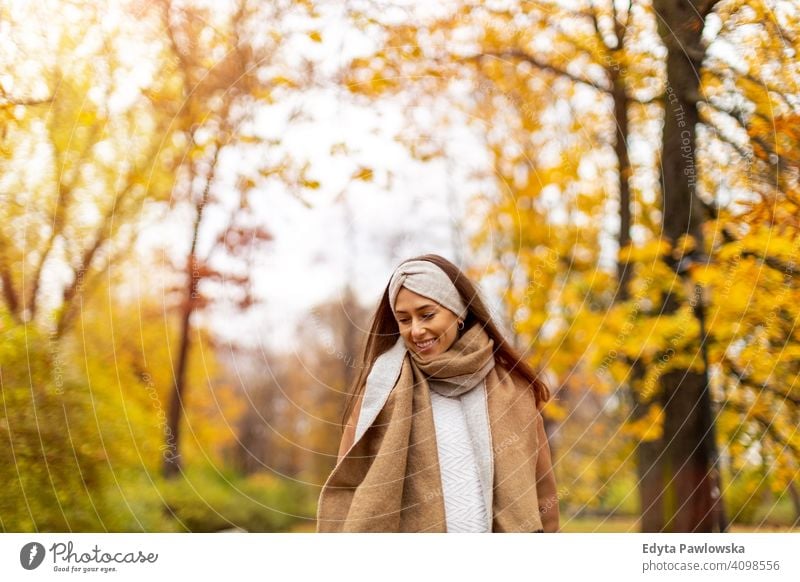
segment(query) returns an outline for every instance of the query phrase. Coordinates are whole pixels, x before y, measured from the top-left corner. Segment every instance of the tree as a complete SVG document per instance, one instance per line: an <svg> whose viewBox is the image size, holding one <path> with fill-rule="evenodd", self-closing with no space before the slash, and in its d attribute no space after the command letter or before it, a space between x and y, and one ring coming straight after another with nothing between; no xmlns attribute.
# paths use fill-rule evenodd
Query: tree
<svg viewBox="0 0 800 582"><path fill-rule="evenodd" d="M285 159L259 167L255 175L244 172L233 191L220 191L219 177L225 156L254 147L268 148L270 143L260 138L253 125L253 119L261 107L272 102L282 89L299 87L304 79L303 74L288 75L279 55L289 41L279 26L283 18L304 16L312 7L304 3L255 7L243 0L238 0L230 11L213 9L197 3L183 3L161 0L155 10L166 40L164 63L170 63L165 72L179 88L177 97L169 96L161 102L171 113L185 151L177 170L178 182L173 193L177 207L188 207L191 217L188 248L184 260L175 267L182 280L174 289L180 316L180 332L174 366L174 388L170 398L164 476L176 476L181 470L179 446L183 405L187 385L186 370L192 343L194 316L223 292L233 293L235 306L244 311L256 302L250 290L250 278L254 268L252 251L270 241L272 237L252 213L249 199L257 189L259 178L281 179L292 188L316 188L319 184L307 178L305 168L298 169ZM207 219L214 207L227 215L222 230L218 229L211 245L203 247L201 237L208 234ZM238 258L243 267L235 271L222 269L218 264ZM266 37L253 28L260 22L273 22Z"/></svg>
<svg viewBox="0 0 800 582"><path fill-rule="evenodd" d="M765 78L751 70L745 74L720 63L725 52L706 53L716 25L703 29L715 3L633 2L627 7L589 8L565 14L552 5L527 3L496 9L463 4L441 17L397 21L394 14L361 16L365 28L385 35L375 54L355 60L346 81L351 89L375 98L387 94L446 95L449 106L460 105L483 130L499 194L482 206L485 227L475 242L492 247L495 264L474 271L505 270L508 283L505 298L511 319L532 360L545 364L570 391L582 377L594 392L607 393L602 407L619 420L620 407L631 407L632 416L619 430L636 441L643 531L725 529L709 381L717 381L717 359L724 350L710 342L721 323L708 312L718 308L713 288L707 289L713 303L707 306L700 272L716 260L726 263L717 239L706 240L707 232L746 232L748 219L734 209L742 198L771 191L776 181L768 179L735 192L729 212L708 201L729 185L750 179L734 165L724 173L709 171L709 165L726 146L752 160L748 141L742 142L721 117L731 117L773 169L785 167L791 151L784 136L779 153L771 145L770 122L792 118L791 86L797 70L784 46L796 14L784 2L775 17L765 8L749 13L749 2L726 2L710 19L722 25L726 41L742 49L750 61L786 75L766 85L768 98L748 98L759 106L754 113L730 88ZM615 143L620 199L631 189L631 206L620 204L616 277L623 287L614 286L601 262L608 235L599 228L606 222L608 197L597 177L608 175L607 162L582 144L577 134L594 131L592 143ZM614 96L611 132L599 108L589 110L579 97L585 88ZM628 174L621 143L634 140L653 153ZM743 408L723 423L723 442L736 442L750 420ZM551 403L547 411L558 419L574 413L562 404L595 400L581 396ZM750 398L737 391L715 395L730 413L732 396ZM730 222L724 229L707 219L720 215ZM792 184L793 170L780 172L782 184ZM789 433L771 431L776 443L788 441ZM556 95L566 106L561 114L551 105ZM541 16L545 6L563 19ZM769 36L754 38L752 30L770 31ZM738 22L751 23L740 34L735 31ZM788 459L784 475L791 475L795 465ZM788 110L770 112L776 100ZM658 36L655 15L665 21ZM766 219L767 205L758 205L758 213ZM725 386L739 381L724 373ZM470 86L466 100L458 83ZM419 136L434 133L429 124ZM779 213L792 212L783 204Z"/></svg>
<svg viewBox="0 0 800 582"><path fill-rule="evenodd" d="M247 409L237 428L238 440L233 455L238 466L249 473L266 470L315 483L324 481L335 461L341 436L340 416L357 366L360 344L366 332L368 313L346 290L339 298L315 306L297 329L297 342L303 349L297 353L245 353L237 354L237 369L242 369Z"/></svg>
<svg viewBox="0 0 800 582"><path fill-rule="evenodd" d="M14 98L1 106L8 123L3 123L0 168L5 193L0 206L4 227L0 233L0 278L5 307L16 322L32 322L54 328L61 337L73 322L82 293L97 284L114 259L129 251L137 212L146 200L165 198L171 187L172 161L167 130L170 121L147 97L148 90L157 90L159 78L151 78L123 90L120 79L131 77L132 63L120 55L130 49L121 39L120 31L101 21L99 13L83 5L80 11L66 11L63 26L51 29L43 38L31 37L25 23L38 21L40 7L31 6L14 12L11 30L17 34L23 50L33 51L40 77L27 79L11 73L19 88ZM41 85L47 86L47 95L40 97ZM89 56L75 57L81 50ZM125 101L119 97L126 90Z"/></svg>

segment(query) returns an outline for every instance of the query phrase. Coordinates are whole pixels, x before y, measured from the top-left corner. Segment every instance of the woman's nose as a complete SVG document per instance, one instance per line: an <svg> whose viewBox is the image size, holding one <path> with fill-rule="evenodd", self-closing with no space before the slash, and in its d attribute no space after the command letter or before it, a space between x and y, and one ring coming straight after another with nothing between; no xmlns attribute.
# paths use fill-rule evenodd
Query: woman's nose
<svg viewBox="0 0 800 582"><path fill-rule="evenodd" d="M412 323L412 337L416 337L415 338L424 336L426 330L421 321L416 323Z"/></svg>

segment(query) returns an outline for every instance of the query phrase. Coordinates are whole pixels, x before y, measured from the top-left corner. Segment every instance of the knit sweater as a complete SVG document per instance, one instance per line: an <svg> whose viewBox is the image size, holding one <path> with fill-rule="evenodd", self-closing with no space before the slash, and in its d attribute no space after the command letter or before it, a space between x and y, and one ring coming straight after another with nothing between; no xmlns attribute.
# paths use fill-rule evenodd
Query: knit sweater
<svg viewBox="0 0 800 582"><path fill-rule="evenodd" d="M459 398L450 398L430 390L444 500L447 532L486 532L487 516L484 498L482 494L475 449L470 437L463 405Z"/></svg>

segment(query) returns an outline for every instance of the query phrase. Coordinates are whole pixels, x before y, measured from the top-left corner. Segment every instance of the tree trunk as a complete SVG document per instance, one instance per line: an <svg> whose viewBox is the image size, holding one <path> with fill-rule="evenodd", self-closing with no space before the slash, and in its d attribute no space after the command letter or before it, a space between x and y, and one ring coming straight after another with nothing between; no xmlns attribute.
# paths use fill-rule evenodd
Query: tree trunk
<svg viewBox="0 0 800 582"><path fill-rule="evenodd" d="M167 478L175 477L181 470L179 447L179 436L181 415L184 409L183 398L185 391L186 379L191 339L191 317L199 301L199 283L203 275L197 253L197 240L210 194L210 189L215 177L221 146L217 146L210 161L208 172L201 198L195 207L195 217L192 232L192 239L186 262L187 280L184 297L181 308L181 320L179 334L179 346L168 413L168 423L165 436L165 448L162 474ZM193 170L189 184L193 183L193 178L198 173Z"/></svg>
<svg viewBox="0 0 800 582"><path fill-rule="evenodd" d="M663 433L665 457L670 469L666 475L670 491L667 513L666 530L678 532L714 532L713 513L714 502L713 493L714 482L709 452L705 446L705 433L707 429L703 417L706 404L701 397L705 387L705 375L679 370L673 370L664 374L661 381L664 390L665 410L664 429Z"/></svg>
<svg viewBox="0 0 800 582"><path fill-rule="evenodd" d="M624 80L618 71L611 69L611 79L613 88L614 114L617 130L615 146L615 151L618 162L619 202L620 206L619 211L620 222L618 239L620 251L628 246L631 240L631 204L629 180L631 175L631 166L627 148L628 128L628 107L629 103L624 84ZM632 274L628 261L622 259L617 262L618 280L619 285L616 300L625 302L629 297L628 283Z"/></svg>
<svg viewBox="0 0 800 582"><path fill-rule="evenodd" d="M166 438L166 449L164 454L163 471L164 477L169 478L177 476L181 471L182 466L179 450L179 435L181 416L184 409L183 398L185 391L187 366L190 343L192 304L190 299L182 309L178 352L172 393L169 404ZM192 279L190 270L190 279Z"/></svg>
<svg viewBox="0 0 800 582"><path fill-rule="evenodd" d="M788 487L788 491L792 500L793 505L795 512L795 520L793 526L796 527L800 526L800 494L795 486L793 482L791 482Z"/></svg>
<svg viewBox="0 0 800 582"><path fill-rule="evenodd" d="M689 0L655 0L659 33L667 48L667 92L665 104L662 157L662 196L663 212L662 237L673 244L684 235L692 236L698 249L703 249L702 225L704 211L697 196L697 175L696 128L699 118L696 102L699 96L700 70L705 53L701 37L708 7ZM662 443L663 451L656 459L648 459L653 465L640 467L640 471L654 472L666 480L664 488L664 522L654 518L643 525L643 531L709 532L715 530L715 491L718 478L714 471L713 418L706 374L684 369L671 369L661 377L661 394L665 415ZM678 310L679 302L670 293L665 299L662 313L666 316ZM649 497L656 492L654 488L642 491L643 507L659 504ZM674 286L685 284L679 275L675 277ZM697 359L702 359L698 350Z"/></svg>

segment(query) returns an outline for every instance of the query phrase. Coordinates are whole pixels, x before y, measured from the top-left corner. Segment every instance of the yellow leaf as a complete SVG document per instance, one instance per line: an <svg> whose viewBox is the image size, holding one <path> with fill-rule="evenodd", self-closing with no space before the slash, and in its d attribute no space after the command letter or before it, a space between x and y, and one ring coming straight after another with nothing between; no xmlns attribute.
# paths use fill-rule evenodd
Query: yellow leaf
<svg viewBox="0 0 800 582"><path fill-rule="evenodd" d="M289 87L298 87L294 80L288 78L284 76L278 75L271 80L276 85L285 85Z"/></svg>
<svg viewBox="0 0 800 582"><path fill-rule="evenodd" d="M661 438L663 431L664 411L659 405L651 405L646 415L638 420L629 423L623 428L623 432L628 435L638 438L641 442L653 441Z"/></svg>
<svg viewBox="0 0 800 582"><path fill-rule="evenodd" d="M357 180L367 181L372 181L373 177L373 169L365 167L361 167L352 175L352 179Z"/></svg>

